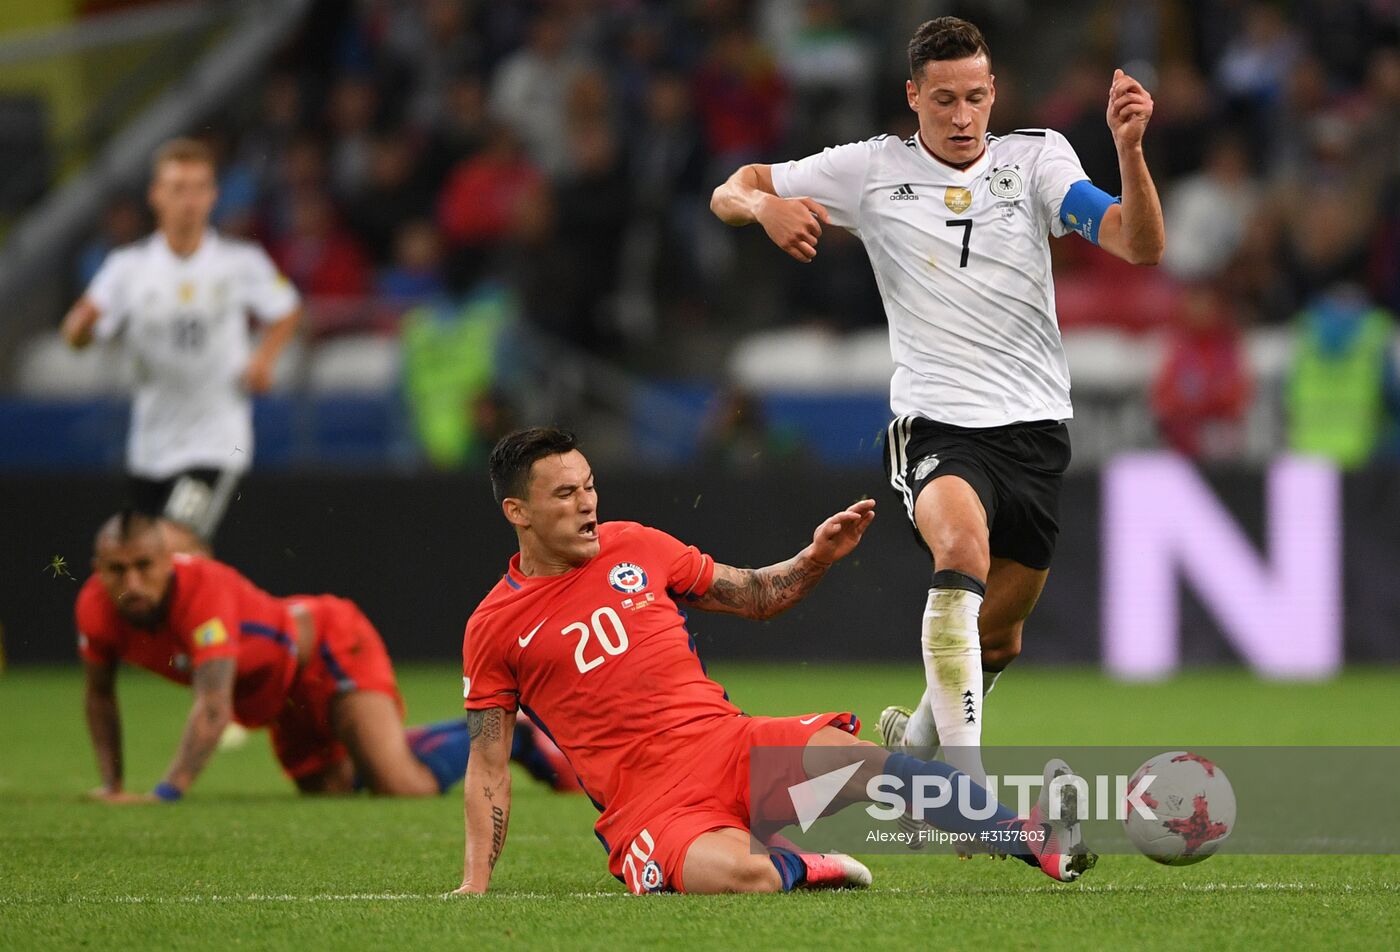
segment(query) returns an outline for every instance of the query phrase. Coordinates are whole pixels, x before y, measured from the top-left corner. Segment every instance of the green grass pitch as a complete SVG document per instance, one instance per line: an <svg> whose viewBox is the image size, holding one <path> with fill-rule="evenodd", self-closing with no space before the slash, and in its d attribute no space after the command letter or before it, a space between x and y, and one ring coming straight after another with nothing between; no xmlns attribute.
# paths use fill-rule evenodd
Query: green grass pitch
<svg viewBox="0 0 1400 952"><path fill-rule="evenodd" d="M1082 883L1061 887L1017 863L927 855L871 857L875 886L862 893L808 893L753 897L631 897L606 872L604 856L591 832L593 810L583 798L555 796L519 776L508 843L489 896L471 900L443 900L460 879L462 841L461 792L428 801L299 799L278 772L261 734L242 749L220 753L190 796L177 806L114 807L84 802L81 795L97 781L81 717L81 681L76 669L27 669L0 675L0 949L193 949L692 948L1021 949L1395 948L1400 938L1400 856L1218 857L1189 868L1167 869L1135 856L1106 856ZM1400 744L1400 671L1357 669L1328 684L1265 684L1236 671L1201 671L1158 685L1119 685L1089 670L1023 667L1003 677L989 703L989 744ZM715 665L712 670L740 705L753 713L788 714L848 708L862 715L868 737L883 704L916 699L922 679L916 666ZM136 671L125 671L120 682L129 787L148 790L169 760L187 708L189 694ZM400 677L414 722L453 716L459 711L457 670L445 667L404 667Z"/></svg>

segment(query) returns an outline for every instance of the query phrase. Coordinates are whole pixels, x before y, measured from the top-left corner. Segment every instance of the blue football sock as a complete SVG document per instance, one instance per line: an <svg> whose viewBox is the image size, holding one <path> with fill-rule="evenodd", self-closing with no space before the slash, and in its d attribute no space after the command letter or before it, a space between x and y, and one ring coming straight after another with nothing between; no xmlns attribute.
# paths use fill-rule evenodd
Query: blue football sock
<svg viewBox="0 0 1400 952"><path fill-rule="evenodd" d="M465 720L459 719L407 729L407 738L411 751L433 773L440 791L444 793L464 777L470 750L470 739Z"/></svg>
<svg viewBox="0 0 1400 952"><path fill-rule="evenodd" d="M1039 865L1023 840L1002 839L1018 818L1012 810L999 803L987 819L973 819L965 813L985 813L989 794L986 788L974 782L961 771L942 761L924 761L902 753L891 753L885 761L881 772L903 780L902 794L909 799L920 777L943 777L951 786L952 794L948 802L942 806L922 808L914 814L916 818L947 832L961 835L1022 859L1032 865ZM964 782L967 786L968 799L963 796Z"/></svg>
<svg viewBox="0 0 1400 952"><path fill-rule="evenodd" d="M788 892L806 881L807 869L805 862L799 855L789 850L773 847L770 851L770 858L779 873L783 891Z"/></svg>
<svg viewBox="0 0 1400 952"><path fill-rule="evenodd" d="M530 729L521 723L517 722L512 741L511 759L523 765L533 778L551 784L555 783L557 771L534 742L534 736Z"/></svg>

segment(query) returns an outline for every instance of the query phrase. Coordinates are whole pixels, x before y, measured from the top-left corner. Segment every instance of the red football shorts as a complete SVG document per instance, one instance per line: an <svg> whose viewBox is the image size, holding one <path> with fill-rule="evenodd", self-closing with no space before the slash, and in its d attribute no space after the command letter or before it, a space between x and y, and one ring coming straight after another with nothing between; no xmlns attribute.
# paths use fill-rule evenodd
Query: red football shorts
<svg viewBox="0 0 1400 952"><path fill-rule="evenodd" d="M319 773L348 757L348 751L335 735L331 724L331 705L336 696L356 691L376 691L393 697L402 716L404 708L387 651L377 630L353 602L331 596L320 596L303 602L312 610L316 637L312 655L293 681L282 714L269 725L273 749L286 774L295 780Z"/></svg>
<svg viewBox="0 0 1400 952"><path fill-rule="evenodd" d="M695 752L689 777L660 796L644 814L644 822L631 824L631 829L610 846L609 870L635 894L666 891L684 892L683 865L690 846L701 834L731 827L751 831L750 776L751 749L755 747L804 747L815 733L829 725L858 735L860 722L852 713L844 712L801 717L737 717L720 719L713 732L713 739ZM775 804L766 804L763 815L773 817ZM808 779L799 773L790 779L793 784ZM658 786L664 787L669 780L658 777ZM780 783L773 788L780 793L787 788Z"/></svg>

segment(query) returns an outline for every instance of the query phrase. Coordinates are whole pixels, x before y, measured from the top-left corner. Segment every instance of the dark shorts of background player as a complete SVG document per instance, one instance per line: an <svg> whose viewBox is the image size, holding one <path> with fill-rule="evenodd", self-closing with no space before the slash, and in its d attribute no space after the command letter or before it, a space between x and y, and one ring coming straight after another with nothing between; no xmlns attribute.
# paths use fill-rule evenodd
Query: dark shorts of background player
<svg viewBox="0 0 1400 952"><path fill-rule="evenodd" d="M988 516L991 556L1010 559L1034 569L1049 569L1058 536L1059 498L1062 478L1072 456L1066 425L1056 421L1038 421L987 428L964 428L913 416L901 416L889 424L885 460L886 476L901 499L912 526L914 504L923 488L936 477L954 475L966 480L977 494ZM928 549L916 526L913 533L921 546Z"/></svg>
<svg viewBox="0 0 1400 952"><path fill-rule="evenodd" d="M207 543L211 541L225 513L241 474L237 471L212 468L192 468L165 479L156 480L133 475L128 477L128 503L134 510L151 516L164 518L188 527Z"/></svg>

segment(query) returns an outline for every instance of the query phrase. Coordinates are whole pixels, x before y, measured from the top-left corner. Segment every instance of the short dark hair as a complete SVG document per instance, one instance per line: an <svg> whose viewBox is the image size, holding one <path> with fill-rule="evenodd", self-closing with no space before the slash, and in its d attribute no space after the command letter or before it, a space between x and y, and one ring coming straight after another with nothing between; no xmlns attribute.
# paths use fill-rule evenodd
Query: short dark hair
<svg viewBox="0 0 1400 952"><path fill-rule="evenodd" d="M570 431L553 427L534 427L515 431L503 437L495 445L489 457L489 470L494 498L498 504L509 498L524 498L528 489L529 476L534 462L545 457L565 454L578 448L578 438Z"/></svg>
<svg viewBox="0 0 1400 952"><path fill-rule="evenodd" d="M124 544L148 532L159 529L159 521L157 517L131 508L127 508L120 511L105 521L96 534L95 546L105 540L109 540L117 544Z"/></svg>
<svg viewBox="0 0 1400 952"><path fill-rule="evenodd" d="M918 84L923 68L928 62L963 59L982 54L990 60L990 50L979 28L967 21L953 16L944 16L924 22L916 31L909 43L908 52L911 79Z"/></svg>

